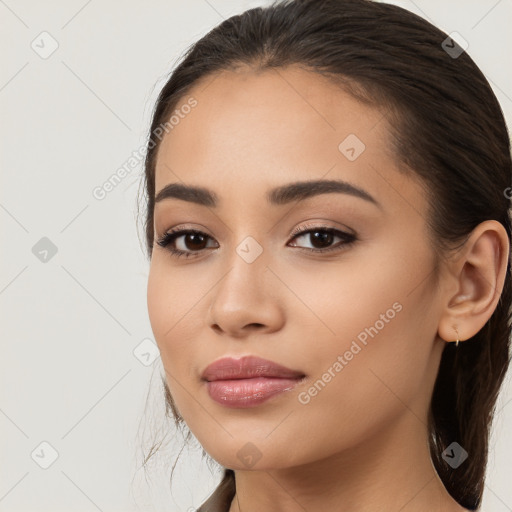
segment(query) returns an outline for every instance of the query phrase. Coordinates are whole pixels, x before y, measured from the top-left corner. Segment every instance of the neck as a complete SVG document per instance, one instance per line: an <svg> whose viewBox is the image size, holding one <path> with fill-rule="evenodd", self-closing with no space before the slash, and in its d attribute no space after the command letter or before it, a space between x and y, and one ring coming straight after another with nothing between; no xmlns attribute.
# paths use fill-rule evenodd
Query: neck
<svg viewBox="0 0 512 512"><path fill-rule="evenodd" d="M384 510L406 512L459 512L465 510L446 491L432 464L429 451L427 428L409 409L393 424L382 430L370 439L330 457L300 466L262 470L235 470L236 490L229 512L254 512L258 511L275 512L286 510L290 512L317 512L328 510L343 512L364 512Z"/></svg>

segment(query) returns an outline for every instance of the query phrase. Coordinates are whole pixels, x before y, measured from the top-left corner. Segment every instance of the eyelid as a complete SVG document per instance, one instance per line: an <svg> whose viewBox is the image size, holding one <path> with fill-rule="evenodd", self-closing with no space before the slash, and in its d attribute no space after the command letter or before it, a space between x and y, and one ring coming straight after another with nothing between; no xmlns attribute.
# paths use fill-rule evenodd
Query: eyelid
<svg viewBox="0 0 512 512"><path fill-rule="evenodd" d="M187 223L182 224L177 224L176 226L172 227L162 230L162 234L160 235L155 231L154 239L156 240L164 236L169 233L173 232L182 231L189 231L200 232L208 236L213 239L215 238L210 232L207 228L199 224L194 224L194 225Z"/></svg>
<svg viewBox="0 0 512 512"><path fill-rule="evenodd" d="M352 229L345 225L338 223L339 227L333 225L332 226L333 222L325 219L317 219L319 220L309 221L294 228L290 234L290 237L294 237L294 236L310 229L333 229L338 230L344 232L348 235L356 236L356 232Z"/></svg>

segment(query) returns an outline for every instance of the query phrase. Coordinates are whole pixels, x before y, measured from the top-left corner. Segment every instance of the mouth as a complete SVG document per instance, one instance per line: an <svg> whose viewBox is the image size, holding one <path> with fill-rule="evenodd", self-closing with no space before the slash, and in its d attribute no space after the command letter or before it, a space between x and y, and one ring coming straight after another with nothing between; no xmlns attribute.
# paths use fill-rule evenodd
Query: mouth
<svg viewBox="0 0 512 512"><path fill-rule="evenodd" d="M273 397L286 391L290 391L307 376L302 372L290 369L271 361L254 356L246 356L240 359L223 358L214 362L203 371L201 378L205 383L210 398L223 406L242 408L253 407L261 404Z"/></svg>

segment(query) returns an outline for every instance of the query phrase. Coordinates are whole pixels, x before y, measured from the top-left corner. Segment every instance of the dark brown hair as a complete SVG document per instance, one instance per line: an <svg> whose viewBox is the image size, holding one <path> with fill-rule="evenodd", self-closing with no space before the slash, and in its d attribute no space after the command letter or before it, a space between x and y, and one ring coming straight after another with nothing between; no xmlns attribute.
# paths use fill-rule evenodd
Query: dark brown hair
<svg viewBox="0 0 512 512"><path fill-rule="evenodd" d="M241 66L262 70L296 65L328 77L359 100L384 110L390 127L395 155L401 170L419 179L424 186L429 201L428 224L434 253L440 257L463 243L478 224L491 218L502 223L511 239L510 201L511 169L510 141L501 108L486 78L469 56L443 32L422 18L400 7L368 0L283 0L263 8L255 8L225 20L189 48L161 91L155 106L145 164L146 219L145 228L148 257L152 256L156 156L160 144L153 137L197 82L224 70L233 70ZM492 317L475 336L457 346L447 343L443 353L429 411L429 442L433 463L448 492L465 508L476 509L481 502L488 454L488 441L497 396L509 364L512 291L509 260L503 291ZM454 440L469 452L468 460L453 470L440 455ZM167 405L178 424L182 422L163 377ZM221 487L234 489L233 472L226 469Z"/></svg>

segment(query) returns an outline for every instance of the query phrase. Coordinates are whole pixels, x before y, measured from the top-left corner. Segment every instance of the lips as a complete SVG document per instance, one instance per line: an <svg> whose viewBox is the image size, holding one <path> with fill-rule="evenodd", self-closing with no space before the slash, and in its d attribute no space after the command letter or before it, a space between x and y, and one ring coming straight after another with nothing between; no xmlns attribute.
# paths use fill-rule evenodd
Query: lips
<svg viewBox="0 0 512 512"><path fill-rule="evenodd" d="M202 380L206 382L206 388L211 399L224 406L240 408L254 407L261 404L276 395L293 389L306 375L302 372L290 369L271 361L253 356L246 356L240 359L224 358L216 361L208 366L201 375Z"/></svg>
<svg viewBox="0 0 512 512"><path fill-rule="evenodd" d="M287 368L272 361L253 356L245 356L240 359L228 358L223 358L218 360L206 367L201 376L202 379L207 381L248 379L260 377L267 377L291 379L295 379L304 377L304 373Z"/></svg>

